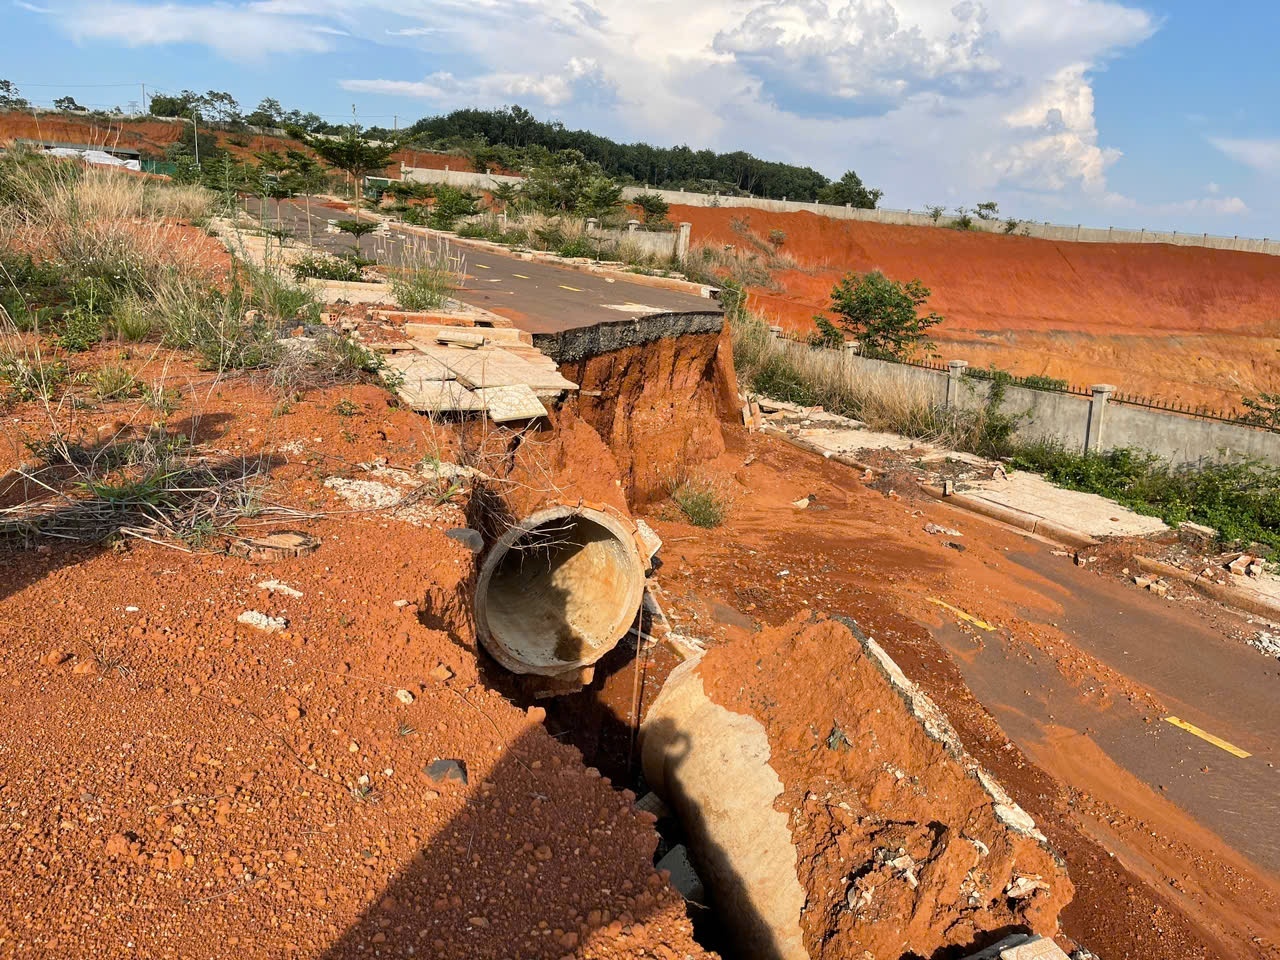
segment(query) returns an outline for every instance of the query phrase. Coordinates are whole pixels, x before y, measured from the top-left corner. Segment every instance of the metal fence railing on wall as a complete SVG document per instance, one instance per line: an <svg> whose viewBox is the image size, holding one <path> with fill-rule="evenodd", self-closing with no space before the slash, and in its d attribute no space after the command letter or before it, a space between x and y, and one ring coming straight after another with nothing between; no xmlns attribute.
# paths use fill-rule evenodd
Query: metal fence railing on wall
<svg viewBox="0 0 1280 960"><path fill-rule="evenodd" d="M1192 418L1224 423L1280 434L1280 428L1242 415L1237 411L1229 411L1123 391L1107 386L1108 402L1124 404ZM1088 398L1097 393L1097 387L1070 384L1050 385L1041 378L1022 377L992 368L970 367L967 361L940 361L925 359L907 359L885 356L874 358L884 362L923 369L947 375L952 373L954 364L958 364L965 377L991 381L1000 373L1008 374L1008 385L1046 393L1059 393ZM785 331L778 327L771 327L771 331L776 338L818 349L861 357L856 341L847 341L843 347L829 347L823 344L816 344L793 331Z"/></svg>

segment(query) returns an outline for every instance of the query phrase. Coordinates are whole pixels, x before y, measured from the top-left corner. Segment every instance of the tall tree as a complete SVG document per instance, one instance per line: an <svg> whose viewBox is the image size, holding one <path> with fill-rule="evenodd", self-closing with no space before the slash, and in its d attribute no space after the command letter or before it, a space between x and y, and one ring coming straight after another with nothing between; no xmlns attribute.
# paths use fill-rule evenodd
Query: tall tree
<svg viewBox="0 0 1280 960"><path fill-rule="evenodd" d="M25 110L30 108L29 101L22 97L19 88L10 80L0 80L0 109L7 110Z"/></svg>
<svg viewBox="0 0 1280 960"><path fill-rule="evenodd" d="M82 111L85 109L71 96L63 96L54 99L53 104L54 108L60 111Z"/></svg>
<svg viewBox="0 0 1280 960"><path fill-rule="evenodd" d="M884 192L879 189L867 188L857 173L850 169L838 181L818 190L817 199L819 203L844 206L849 205L855 208L875 209Z"/></svg>
<svg viewBox="0 0 1280 960"><path fill-rule="evenodd" d="M387 166L391 156L400 145L396 142L376 144L362 137L359 126L349 126L342 136L336 138L310 133L298 126L290 126L286 128L290 136L302 142L316 153L323 161L347 174L351 182L353 200L357 195L357 190L361 180L370 171Z"/></svg>

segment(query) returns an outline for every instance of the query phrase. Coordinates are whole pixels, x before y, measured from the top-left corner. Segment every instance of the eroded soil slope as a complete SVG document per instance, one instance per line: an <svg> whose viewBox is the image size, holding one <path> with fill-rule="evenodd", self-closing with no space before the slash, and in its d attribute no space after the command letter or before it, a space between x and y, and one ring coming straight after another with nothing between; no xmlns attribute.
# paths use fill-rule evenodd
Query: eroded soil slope
<svg viewBox="0 0 1280 960"><path fill-rule="evenodd" d="M751 288L753 306L773 321L797 330L811 330L813 316L827 307L832 286L844 272L879 270L898 280L921 279L934 293L927 306L947 319L934 333L943 354L982 366L992 363L1020 374L1045 374L1077 383L1112 382L1128 391L1226 407L1237 406L1240 396L1271 390L1280 376L1280 257L1182 246L1058 242L1022 237L835 220L808 213L776 214L758 210L674 206L670 219L693 222L695 241L768 251L770 233L781 230L780 256L793 258L798 270L778 264L769 283Z"/></svg>

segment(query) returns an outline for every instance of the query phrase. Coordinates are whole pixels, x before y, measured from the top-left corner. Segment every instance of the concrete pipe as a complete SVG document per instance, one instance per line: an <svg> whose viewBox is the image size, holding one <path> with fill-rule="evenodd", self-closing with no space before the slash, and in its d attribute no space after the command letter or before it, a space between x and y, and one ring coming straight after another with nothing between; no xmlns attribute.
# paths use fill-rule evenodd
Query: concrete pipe
<svg viewBox="0 0 1280 960"><path fill-rule="evenodd" d="M481 567L475 597L477 633L483 646L502 666L516 673L556 676L594 663L617 644L635 620L643 595L645 565L636 544L634 527L605 512L591 507L561 505L539 511L513 527L493 545Z"/></svg>

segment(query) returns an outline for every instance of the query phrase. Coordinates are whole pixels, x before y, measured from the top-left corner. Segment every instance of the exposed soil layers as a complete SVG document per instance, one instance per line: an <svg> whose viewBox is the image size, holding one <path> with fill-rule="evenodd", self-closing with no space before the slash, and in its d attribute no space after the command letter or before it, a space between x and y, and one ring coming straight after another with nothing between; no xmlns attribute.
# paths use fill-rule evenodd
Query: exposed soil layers
<svg viewBox="0 0 1280 960"><path fill-rule="evenodd" d="M793 257L800 269L772 270L773 285L752 287L751 303L772 321L797 330L811 330L813 315L827 308L832 285L846 271L880 270L899 281L919 277L933 292L928 307L947 318L935 332L944 353L982 366L992 363L1021 374L1046 374L1078 383L1113 382L1132 392L1146 392L1189 401L1234 406L1241 396L1268 390L1280 379L1280 326L1274 305L1280 297L1280 257L1182 246L1059 242L1022 237L836 220L807 213L777 214L756 210L675 206L670 219L693 223L695 241L768 249L766 239L774 229L785 234L779 253Z"/></svg>
<svg viewBox="0 0 1280 960"><path fill-rule="evenodd" d="M621 479L633 505L641 505L664 497L672 484L698 465L724 453L721 418L735 418L737 402L728 327L711 332L664 337L561 363L561 372L582 386L575 405L580 418L593 426L616 456Z"/></svg>
<svg viewBox="0 0 1280 960"><path fill-rule="evenodd" d="M756 718L768 738L767 763L782 781L774 808L784 814L796 850L794 868L804 892L803 912L795 915L811 958L931 956L943 948L984 946L992 932L1019 925L1052 937L1057 931L1057 914L1072 897L1072 883L1032 822L964 750L948 722L873 643L862 644L844 625L830 620L798 617L782 627L764 630L710 652L696 670L709 699L726 710ZM732 791L719 801L731 819L750 821L753 811L732 811ZM686 731L690 757L704 731ZM678 759L671 776L680 777ZM761 830L756 843L767 843Z"/></svg>

